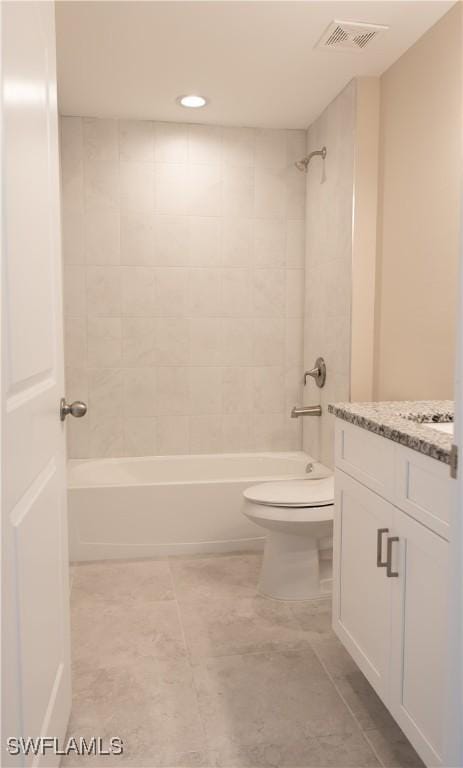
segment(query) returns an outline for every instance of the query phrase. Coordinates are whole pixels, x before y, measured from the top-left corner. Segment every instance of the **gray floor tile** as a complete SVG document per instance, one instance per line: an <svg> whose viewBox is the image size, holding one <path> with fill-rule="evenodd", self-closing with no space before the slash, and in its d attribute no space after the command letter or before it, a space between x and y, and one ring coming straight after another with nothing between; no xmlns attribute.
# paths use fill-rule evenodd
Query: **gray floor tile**
<svg viewBox="0 0 463 768"><path fill-rule="evenodd" d="M273 601L256 595L261 556L253 553L147 561L109 562L78 565L73 568L72 619L74 705L69 733L78 736L122 736L126 746L122 758L69 757L63 760L63 766L166 768L377 768L377 754L386 768L423 768L420 759L332 631L329 600L301 603Z"/></svg>
<svg viewBox="0 0 463 768"><path fill-rule="evenodd" d="M184 559L170 558L170 564L173 576L176 594L180 601L201 601L215 599L236 599L255 596L261 563L261 555L257 553L253 554L214 556L199 558Z"/></svg>
<svg viewBox="0 0 463 768"><path fill-rule="evenodd" d="M296 737L292 742L284 746L273 743L248 747L244 747L230 751L211 752L211 765L218 768L376 768L380 765L372 750L360 732L355 733L320 737L309 737L304 740L300 740Z"/></svg>
<svg viewBox="0 0 463 768"><path fill-rule="evenodd" d="M200 765L207 761L202 727L198 712L197 704L190 666L186 661L154 661L149 664L142 663L126 668L115 668L80 671L74 678L74 707L68 734L87 737L98 734L107 741L114 736L122 738L124 745L124 756L105 757L103 764L108 766L129 765L151 768L178 765ZM94 759L93 766L99 762Z"/></svg>
<svg viewBox="0 0 463 768"><path fill-rule="evenodd" d="M72 605L71 620L73 659L76 664L90 668L118 666L124 666L144 660L149 663L150 659L166 659L174 660L187 654L176 601L152 602L137 600L121 599L117 605L114 601L105 606L101 601L95 602L80 599Z"/></svg>
<svg viewBox="0 0 463 768"><path fill-rule="evenodd" d="M304 739L311 737L356 732L357 726L311 650L304 651L232 656L204 660L195 666L195 680L202 718L210 748L214 750L232 750L244 746L255 746L264 744L289 745L297 738Z"/></svg>
<svg viewBox="0 0 463 768"><path fill-rule="evenodd" d="M338 678L336 682L338 689L360 724L361 728L366 731L379 728L386 729L393 727L395 722L392 716L379 697L364 676L358 669L344 677Z"/></svg>
<svg viewBox="0 0 463 768"><path fill-rule="evenodd" d="M304 649L309 647L308 636L293 615L288 604L258 596L253 598L214 600L208 600L203 603L189 602L181 603L181 615L188 647L192 658L284 650Z"/></svg>
<svg viewBox="0 0 463 768"><path fill-rule="evenodd" d="M321 599L309 601L290 603L291 611L310 640L317 640L334 637L332 629L332 610L330 597Z"/></svg>
<svg viewBox="0 0 463 768"><path fill-rule="evenodd" d="M174 599L174 595L170 570L167 559L161 560L109 561L95 563L81 564L73 568L73 600L85 599L94 601L103 600L106 604L113 601L118 602L123 598L138 599L143 599L155 601Z"/></svg>
<svg viewBox="0 0 463 768"><path fill-rule="evenodd" d="M366 736L372 745L385 768L425 768L424 764L406 737L398 726L394 723L392 727L367 731Z"/></svg>
<svg viewBox="0 0 463 768"><path fill-rule="evenodd" d="M338 639L334 636L312 640L312 645L318 657L334 680L336 686L368 738L374 746L377 754L386 768L423 768L423 763L396 723L394 719L372 687Z"/></svg>
<svg viewBox="0 0 463 768"><path fill-rule="evenodd" d="M355 716L363 730L392 727L395 723L391 715L352 658L338 639L334 635L319 638L315 642L312 638L312 647L329 674L334 680L338 689Z"/></svg>
<svg viewBox="0 0 463 768"><path fill-rule="evenodd" d="M344 677L355 672L359 669L350 655L336 636L333 631L328 630L326 636L320 635L317 637L311 636L311 646L320 660L326 668L329 675L335 679Z"/></svg>

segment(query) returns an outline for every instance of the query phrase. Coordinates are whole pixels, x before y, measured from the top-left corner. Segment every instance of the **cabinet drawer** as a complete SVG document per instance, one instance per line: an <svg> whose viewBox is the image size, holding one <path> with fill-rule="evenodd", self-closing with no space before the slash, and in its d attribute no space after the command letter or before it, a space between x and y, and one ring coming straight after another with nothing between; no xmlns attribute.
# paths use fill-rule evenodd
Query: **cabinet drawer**
<svg viewBox="0 0 463 768"><path fill-rule="evenodd" d="M394 492L394 452L395 446L393 442L337 418L336 423L335 448L335 462L337 467L386 499L393 500Z"/></svg>
<svg viewBox="0 0 463 768"><path fill-rule="evenodd" d="M396 505L416 519L441 536L448 540L449 536L449 517L452 506L452 496L455 484L451 483L449 476L449 466L417 452L402 446L397 446L396 454L395 491Z"/></svg>

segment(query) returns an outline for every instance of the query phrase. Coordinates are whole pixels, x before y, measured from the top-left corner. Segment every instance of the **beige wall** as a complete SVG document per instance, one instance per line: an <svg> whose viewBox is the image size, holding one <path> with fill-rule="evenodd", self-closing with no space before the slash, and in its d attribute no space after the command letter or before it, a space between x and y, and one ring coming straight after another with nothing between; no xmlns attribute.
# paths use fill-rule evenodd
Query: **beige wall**
<svg viewBox="0 0 463 768"><path fill-rule="evenodd" d="M394 64L381 78L380 161L375 380L375 399L407 399L452 398L453 385L458 247L461 120L460 82L461 70L461 3L457 5Z"/></svg>
<svg viewBox="0 0 463 768"><path fill-rule="evenodd" d="M352 304L351 327L351 388L350 393L352 401L369 401L373 399L374 363L375 282L376 270L378 173L380 82L379 78L359 78L356 83L356 118L355 141L353 226L352 237Z"/></svg>

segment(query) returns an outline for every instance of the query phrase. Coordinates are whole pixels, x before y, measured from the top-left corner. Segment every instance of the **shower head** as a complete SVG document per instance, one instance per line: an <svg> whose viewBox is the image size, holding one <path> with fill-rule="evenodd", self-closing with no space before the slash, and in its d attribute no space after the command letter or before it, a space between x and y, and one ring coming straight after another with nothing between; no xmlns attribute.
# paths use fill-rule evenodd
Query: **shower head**
<svg viewBox="0 0 463 768"><path fill-rule="evenodd" d="M326 158L327 152L326 146L323 146L321 150L312 151L311 153L300 160L296 161L295 165L297 169L303 172L307 172L308 166L311 160L315 156L321 156L323 160Z"/></svg>

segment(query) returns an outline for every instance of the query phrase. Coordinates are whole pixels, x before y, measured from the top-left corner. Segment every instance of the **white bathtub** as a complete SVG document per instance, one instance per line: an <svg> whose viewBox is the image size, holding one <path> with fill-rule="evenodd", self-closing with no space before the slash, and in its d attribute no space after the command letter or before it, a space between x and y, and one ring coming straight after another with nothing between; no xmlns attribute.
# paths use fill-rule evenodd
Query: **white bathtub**
<svg viewBox="0 0 463 768"><path fill-rule="evenodd" d="M81 460L71 460L68 464L70 555L73 561L119 558L146 557L192 553L217 552L259 548L263 545L262 531L241 514L242 491L256 482L303 477L310 457L302 452L283 453L236 454ZM314 462L314 474L325 474L327 469Z"/></svg>

